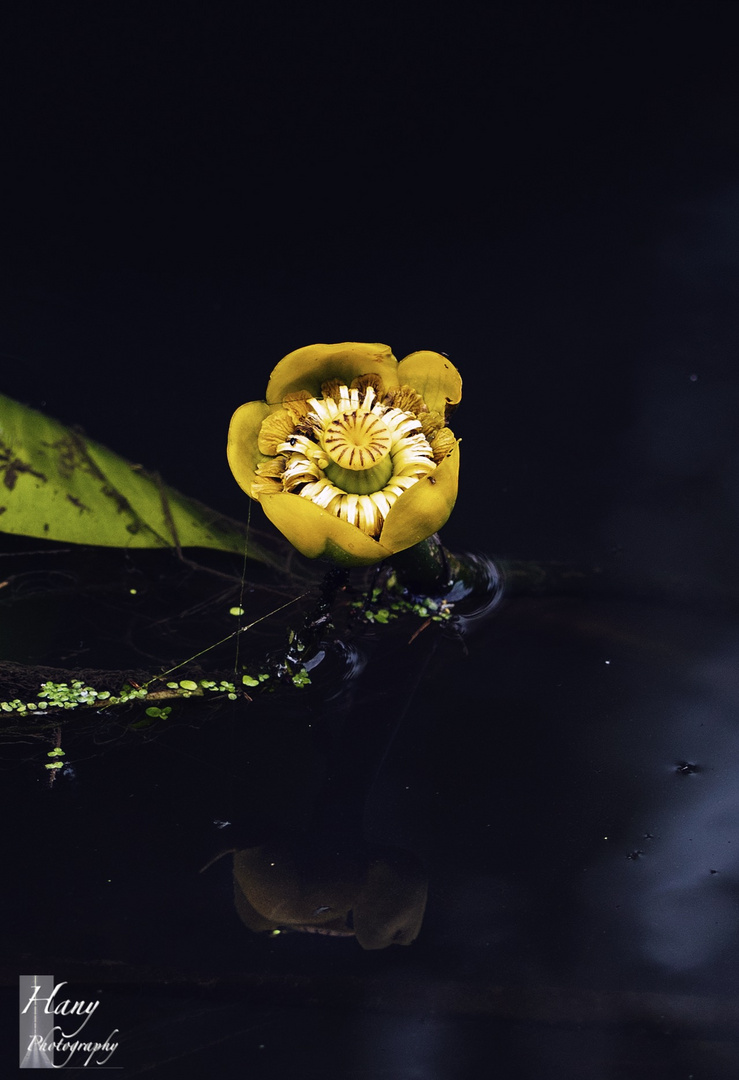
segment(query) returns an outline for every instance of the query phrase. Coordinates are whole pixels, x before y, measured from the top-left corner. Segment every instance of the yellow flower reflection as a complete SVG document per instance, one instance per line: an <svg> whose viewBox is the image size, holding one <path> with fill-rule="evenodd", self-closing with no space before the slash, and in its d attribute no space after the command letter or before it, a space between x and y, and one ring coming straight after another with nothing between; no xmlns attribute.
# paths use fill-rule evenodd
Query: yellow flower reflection
<svg viewBox="0 0 739 1080"><path fill-rule="evenodd" d="M239 486L261 504L267 516L297 549L309 558L326 558L344 565L372 565L427 538L446 522L456 499L459 462L458 442L446 422L461 398L461 379L454 365L439 352L417 351L398 362L387 345L349 342L308 346L290 353L276 366L269 381L265 400L243 404L231 419L228 442L228 461Z"/></svg>
<svg viewBox="0 0 739 1080"><path fill-rule="evenodd" d="M412 943L420 934L426 906L428 883L425 871L417 857L410 852L386 847L370 846L351 855L317 851L311 847L309 838L301 834L293 839L233 852L234 897L236 910L245 925L253 932L297 931L336 937L355 937L363 949L371 950Z"/></svg>

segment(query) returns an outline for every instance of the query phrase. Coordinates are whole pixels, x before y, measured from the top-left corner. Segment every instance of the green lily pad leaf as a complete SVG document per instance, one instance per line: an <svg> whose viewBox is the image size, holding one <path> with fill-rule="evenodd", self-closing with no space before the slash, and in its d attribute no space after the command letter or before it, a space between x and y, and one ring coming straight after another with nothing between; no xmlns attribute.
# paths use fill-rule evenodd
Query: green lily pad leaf
<svg viewBox="0 0 739 1080"><path fill-rule="evenodd" d="M245 528L165 485L158 476L128 462L110 450L57 421L0 394L0 532L79 544L132 548L203 547L244 554ZM248 555L258 561L275 564L275 557L250 539Z"/></svg>

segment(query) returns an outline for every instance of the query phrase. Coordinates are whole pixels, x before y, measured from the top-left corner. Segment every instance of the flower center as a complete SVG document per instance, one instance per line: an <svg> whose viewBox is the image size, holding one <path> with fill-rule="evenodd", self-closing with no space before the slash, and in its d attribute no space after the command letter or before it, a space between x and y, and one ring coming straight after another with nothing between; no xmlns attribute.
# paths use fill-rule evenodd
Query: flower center
<svg viewBox="0 0 739 1080"><path fill-rule="evenodd" d="M334 420L325 428L322 443L330 459L324 470L326 476L339 488L355 494L368 494L383 488L392 475L393 467L391 456L392 435L388 426L381 417L371 412L345 413Z"/></svg>
<svg viewBox="0 0 739 1080"><path fill-rule="evenodd" d="M371 537L379 537L388 511L403 493L436 468L432 447L422 431L417 401L410 401L416 411L396 406L394 396L387 395L382 402L371 385L362 390L339 383L322 388L324 396L296 403L285 400L285 412L274 414L262 423L262 452L273 455L257 467L252 494L274 494L282 491L297 494L360 529ZM422 404L421 398L409 391Z"/></svg>
<svg viewBox="0 0 739 1080"><path fill-rule="evenodd" d="M369 412L346 414L331 422L326 429L324 436L324 446L332 460L345 469L357 471L373 467L386 457L390 450L392 440L389 428L381 418Z"/></svg>

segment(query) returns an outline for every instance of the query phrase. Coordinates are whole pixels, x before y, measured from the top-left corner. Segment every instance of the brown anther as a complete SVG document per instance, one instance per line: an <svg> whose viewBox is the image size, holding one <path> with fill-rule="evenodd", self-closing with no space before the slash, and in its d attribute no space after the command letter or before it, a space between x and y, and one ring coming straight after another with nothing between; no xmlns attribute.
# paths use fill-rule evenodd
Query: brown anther
<svg viewBox="0 0 739 1080"><path fill-rule="evenodd" d="M258 438L258 450L265 455L274 455L279 445L287 441L295 432L295 424L288 410L282 409L273 413L265 419L261 426Z"/></svg>
<svg viewBox="0 0 739 1080"><path fill-rule="evenodd" d="M391 406L418 417L429 411L423 399L412 387L406 385L395 388L389 391L386 398L387 403Z"/></svg>

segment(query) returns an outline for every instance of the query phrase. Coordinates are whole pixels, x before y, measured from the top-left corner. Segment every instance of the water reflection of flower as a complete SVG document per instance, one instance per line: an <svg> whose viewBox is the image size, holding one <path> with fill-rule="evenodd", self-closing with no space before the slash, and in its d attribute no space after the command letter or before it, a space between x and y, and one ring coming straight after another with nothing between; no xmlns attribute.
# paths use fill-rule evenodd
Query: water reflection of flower
<svg viewBox="0 0 739 1080"><path fill-rule="evenodd" d="M305 556L326 558L344 565L372 565L427 538L444 525L456 500L459 460L458 441L447 425L448 416L461 399L461 379L454 365L442 354L426 351L412 353L399 363L386 345L349 342L305 347L287 355L271 373L265 401L250 402L237 409L231 421L228 444L229 465L240 486L261 505L272 522Z"/></svg>
<svg viewBox="0 0 739 1080"><path fill-rule="evenodd" d="M425 872L416 856L400 849L372 847L343 854L334 850L320 851L303 837L294 841L263 845L234 852L233 863L236 910L249 930L257 932L293 930L329 936L355 937L363 949L381 949L393 944L408 945L419 935L425 911L428 884Z"/></svg>

